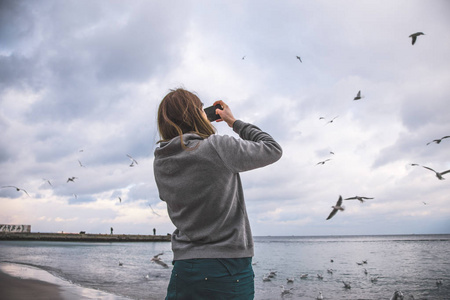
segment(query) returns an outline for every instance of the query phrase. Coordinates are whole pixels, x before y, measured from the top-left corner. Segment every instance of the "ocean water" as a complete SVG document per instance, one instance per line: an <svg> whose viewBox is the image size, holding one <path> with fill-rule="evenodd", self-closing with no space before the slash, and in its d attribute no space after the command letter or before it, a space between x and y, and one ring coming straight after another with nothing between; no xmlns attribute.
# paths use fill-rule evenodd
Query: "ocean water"
<svg viewBox="0 0 450 300"><path fill-rule="evenodd" d="M264 237L255 237L255 252L254 263L256 299L315 299L321 291L325 299L368 299L372 300L389 299L396 290L402 291L406 299L435 299L450 300L450 235L395 235L391 236ZM28 241L0 241L0 266L1 270L12 275L27 278L39 277L49 282L48 277L57 279L57 284L65 283L76 288L84 288L84 299L164 299L167 286L170 277L172 253L169 242L137 243L87 243ZM169 269L151 262L152 256L162 252L161 259L168 264ZM277 272L270 281L263 281L263 277L271 271ZM343 281L350 283L351 289L344 288ZM292 283L287 282L286 278L294 278ZM318 279L317 274L321 274L324 279ZM309 274L302 280L301 274ZM283 288L290 292L282 294ZM328 273L327 269L332 269L334 273ZM441 280L443 284L437 284L436 280ZM42 276L43 272L49 276Z"/></svg>

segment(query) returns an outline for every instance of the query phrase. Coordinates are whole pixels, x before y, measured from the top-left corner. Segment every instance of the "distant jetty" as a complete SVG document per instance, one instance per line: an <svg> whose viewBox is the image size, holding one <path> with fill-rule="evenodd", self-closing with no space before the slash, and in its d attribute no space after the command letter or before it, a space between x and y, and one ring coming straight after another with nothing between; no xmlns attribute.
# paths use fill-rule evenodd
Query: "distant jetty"
<svg viewBox="0 0 450 300"><path fill-rule="evenodd" d="M38 241L56 241L79 242L160 242L165 241L163 242L171 241L171 235L150 235L108 234L87 234L83 232L77 233L42 233L38 232L18 233L0 232L0 240L7 240Z"/></svg>

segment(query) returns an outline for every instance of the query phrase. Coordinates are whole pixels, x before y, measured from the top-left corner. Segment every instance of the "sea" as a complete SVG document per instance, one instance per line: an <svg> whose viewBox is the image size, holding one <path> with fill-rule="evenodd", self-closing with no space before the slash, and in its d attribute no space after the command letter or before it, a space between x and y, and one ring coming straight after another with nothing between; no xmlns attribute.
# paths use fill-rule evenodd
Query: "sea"
<svg viewBox="0 0 450 300"><path fill-rule="evenodd" d="M255 255L253 259L253 267L255 275L255 299L316 299L321 292L324 299L363 299L372 300L391 299L395 291L401 291L405 299L435 299L450 300L450 235L387 235L363 236L255 236ZM17 277L43 280L63 286L68 296L66 299L76 299L75 294L82 295L81 299L104 299L111 300L134 299L164 299L172 268L171 262L173 257L170 242L138 242L122 243L19 241L0 241L0 270ZM166 268L151 261L152 256L163 253L160 257L169 266ZM344 282L349 284L350 288L344 287Z"/></svg>

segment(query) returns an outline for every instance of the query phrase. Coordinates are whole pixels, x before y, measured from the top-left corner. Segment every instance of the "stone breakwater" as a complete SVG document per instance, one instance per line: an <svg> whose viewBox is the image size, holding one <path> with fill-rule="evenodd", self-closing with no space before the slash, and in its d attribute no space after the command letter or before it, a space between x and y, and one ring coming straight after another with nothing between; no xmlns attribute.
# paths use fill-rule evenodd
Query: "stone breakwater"
<svg viewBox="0 0 450 300"><path fill-rule="evenodd" d="M0 235L0 240L13 240L36 241L57 241L80 242L152 242L171 241L171 235L151 235L109 234L100 234L72 233L42 233L38 232L28 233L10 233L2 232Z"/></svg>

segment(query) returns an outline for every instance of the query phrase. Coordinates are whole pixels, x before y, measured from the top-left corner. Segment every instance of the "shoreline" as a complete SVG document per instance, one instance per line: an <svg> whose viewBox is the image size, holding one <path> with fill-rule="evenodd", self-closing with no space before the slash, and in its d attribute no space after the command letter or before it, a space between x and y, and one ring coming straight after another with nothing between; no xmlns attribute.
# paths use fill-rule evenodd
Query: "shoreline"
<svg viewBox="0 0 450 300"><path fill-rule="evenodd" d="M4 300L15 299L19 300L34 299L63 299L60 292L60 287L57 285L45 282L39 280L27 279L23 279L16 277L10 275L0 270L0 300Z"/></svg>
<svg viewBox="0 0 450 300"><path fill-rule="evenodd" d="M79 242L171 242L171 235L144 235L112 234L87 234L82 232L80 233L42 233L38 232L28 233L14 233L2 232L0 235L0 240L4 240L15 241L19 240L26 241L56 241Z"/></svg>
<svg viewBox="0 0 450 300"><path fill-rule="evenodd" d="M38 300L57 299L68 300L91 299L120 300L130 300L130 298L124 297L90 288L82 287L59 278L42 269L26 265L13 263L0 262L0 300L8 300L12 299L19 300L37 299Z"/></svg>

